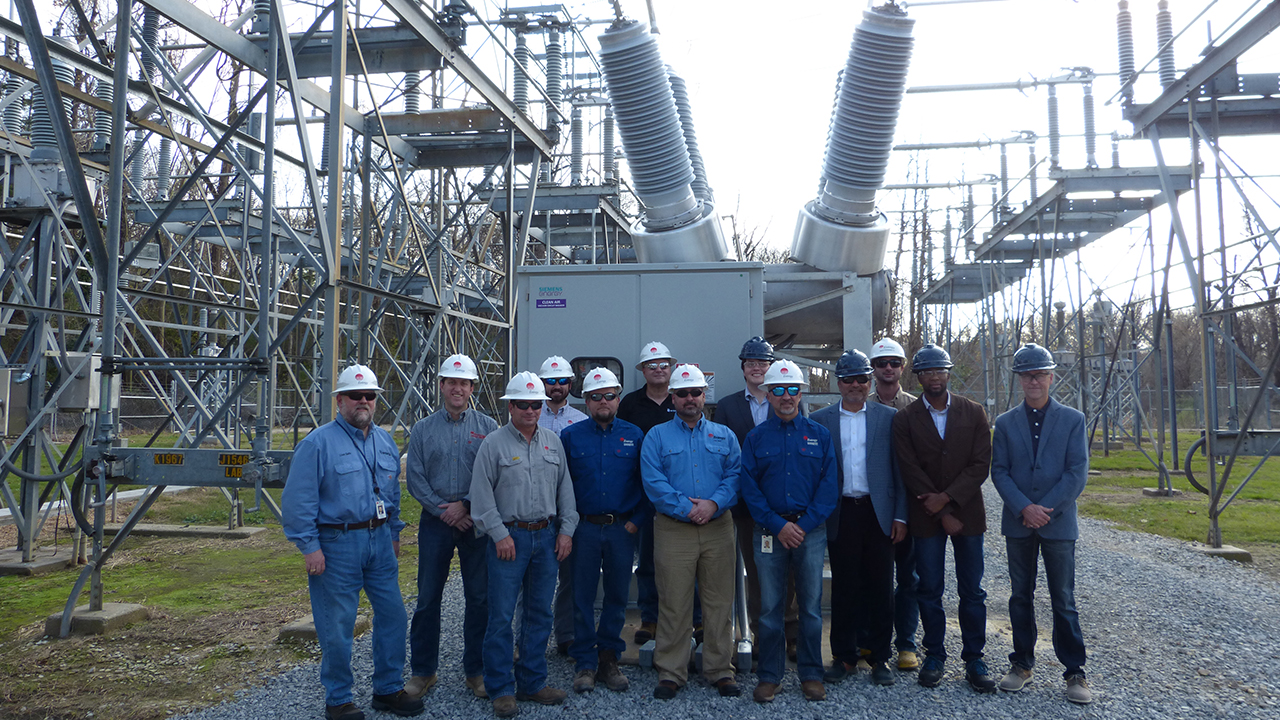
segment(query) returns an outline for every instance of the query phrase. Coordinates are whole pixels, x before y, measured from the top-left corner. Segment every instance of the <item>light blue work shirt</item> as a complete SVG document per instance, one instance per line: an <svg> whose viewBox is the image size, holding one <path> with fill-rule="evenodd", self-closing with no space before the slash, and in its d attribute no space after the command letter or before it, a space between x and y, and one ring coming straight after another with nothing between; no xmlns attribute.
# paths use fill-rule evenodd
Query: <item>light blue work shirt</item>
<svg viewBox="0 0 1280 720"><path fill-rule="evenodd" d="M715 501L718 508L713 518L719 516L736 502L738 495L738 478L740 470L740 448L736 437L729 427L701 418L692 429L684 420L677 417L651 428L646 436L641 451L641 469L643 485L656 511L682 522L689 522L688 514L692 509L691 497Z"/></svg>
<svg viewBox="0 0 1280 720"><path fill-rule="evenodd" d="M320 549L318 537L320 524L354 524L376 519L376 500L383 500L393 540L397 540L405 524L400 518L400 473L399 450L390 434L379 427L372 426L367 436L340 417L312 431L295 448L281 501L281 506L285 535L305 555ZM377 494L373 475L375 467Z"/></svg>

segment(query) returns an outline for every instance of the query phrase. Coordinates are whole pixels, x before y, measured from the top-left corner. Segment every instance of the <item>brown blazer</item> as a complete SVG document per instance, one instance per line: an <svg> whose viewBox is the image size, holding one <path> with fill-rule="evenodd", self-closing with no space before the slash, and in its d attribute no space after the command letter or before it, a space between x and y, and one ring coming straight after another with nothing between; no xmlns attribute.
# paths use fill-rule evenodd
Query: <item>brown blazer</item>
<svg viewBox="0 0 1280 720"><path fill-rule="evenodd" d="M947 418L945 439L940 438L923 396L895 414L892 428L902 479L907 491L909 530L914 537L930 537L942 532L940 521L927 513L917 495L944 491L953 499L941 513L950 513L964 524L961 535L979 535L986 531L986 516L981 487L989 476L991 457L991 435L985 412L979 404L952 393Z"/></svg>

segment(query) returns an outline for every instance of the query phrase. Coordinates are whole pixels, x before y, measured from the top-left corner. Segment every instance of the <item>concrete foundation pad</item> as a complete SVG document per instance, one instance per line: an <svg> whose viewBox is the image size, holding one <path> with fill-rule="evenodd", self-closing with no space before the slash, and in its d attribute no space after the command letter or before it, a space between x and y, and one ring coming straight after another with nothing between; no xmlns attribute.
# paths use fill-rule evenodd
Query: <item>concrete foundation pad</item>
<svg viewBox="0 0 1280 720"><path fill-rule="evenodd" d="M103 634L115 629L137 622L149 619L149 613L143 605L128 603L104 603L101 611L90 611L88 605L78 606L73 613L70 630L72 634L88 635ZM45 634L52 637L59 637L63 613L59 612L49 616L46 620Z"/></svg>
<svg viewBox="0 0 1280 720"><path fill-rule="evenodd" d="M285 625L278 634L277 641L298 640L308 640L313 641L317 639L313 615L309 614ZM371 618L367 615L358 615L355 622L353 635L358 637L371 629Z"/></svg>
<svg viewBox="0 0 1280 720"><path fill-rule="evenodd" d="M201 538L234 540L246 539L267 531L267 528L259 526L228 529L224 527L216 526L153 524L140 523L130 532L130 536L181 538ZM103 528L106 535L116 535L121 528L121 524L108 524Z"/></svg>
<svg viewBox="0 0 1280 720"><path fill-rule="evenodd" d="M1236 562L1249 563L1253 562L1251 553L1244 549L1232 546L1226 545L1216 548L1208 545L1194 544L1192 550L1214 557L1219 557Z"/></svg>
<svg viewBox="0 0 1280 720"><path fill-rule="evenodd" d="M1142 491L1143 496L1148 497L1174 497L1184 495L1183 491L1175 489L1163 490L1156 488L1144 488Z"/></svg>
<svg viewBox="0 0 1280 720"><path fill-rule="evenodd" d="M0 576L11 575L17 575L28 576L53 572L65 569L73 564L73 556L65 548L60 552L50 549L36 549L30 562L22 562L22 551L12 549L0 550Z"/></svg>

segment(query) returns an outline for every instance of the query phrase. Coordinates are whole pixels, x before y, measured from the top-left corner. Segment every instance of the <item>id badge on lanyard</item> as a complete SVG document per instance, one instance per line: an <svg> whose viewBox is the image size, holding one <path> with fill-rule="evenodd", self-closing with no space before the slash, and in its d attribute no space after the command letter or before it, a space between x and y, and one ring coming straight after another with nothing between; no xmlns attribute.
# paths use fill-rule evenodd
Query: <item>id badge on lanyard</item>
<svg viewBox="0 0 1280 720"><path fill-rule="evenodd" d="M385 505L382 499L378 498L375 503L376 519L387 519L387 513Z"/></svg>

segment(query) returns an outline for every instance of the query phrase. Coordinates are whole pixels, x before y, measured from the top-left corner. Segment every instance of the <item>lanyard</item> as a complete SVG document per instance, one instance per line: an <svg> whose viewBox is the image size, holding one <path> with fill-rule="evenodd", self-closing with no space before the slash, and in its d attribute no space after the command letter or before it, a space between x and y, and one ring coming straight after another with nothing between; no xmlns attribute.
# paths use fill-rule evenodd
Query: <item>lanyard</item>
<svg viewBox="0 0 1280 720"><path fill-rule="evenodd" d="M361 444L357 442L351 434L346 432L344 427L344 431L355 447L358 453L371 473L374 495L381 496L376 477L376 469L370 463ZM374 435L374 447L376 455L376 435Z"/></svg>

